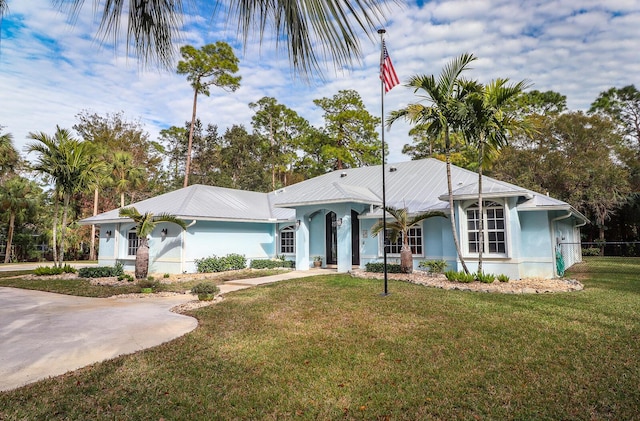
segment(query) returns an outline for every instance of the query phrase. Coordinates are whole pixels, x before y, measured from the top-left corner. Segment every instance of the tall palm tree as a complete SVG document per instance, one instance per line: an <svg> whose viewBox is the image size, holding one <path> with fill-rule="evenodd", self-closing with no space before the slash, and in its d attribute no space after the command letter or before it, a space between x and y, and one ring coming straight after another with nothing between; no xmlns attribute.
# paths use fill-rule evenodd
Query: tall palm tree
<svg viewBox="0 0 640 421"><path fill-rule="evenodd" d="M18 151L15 148L13 144L13 137L9 132L4 134L0 134L0 182L5 175L5 174L13 172L18 164L20 160ZM1 125L0 129L2 129Z"/></svg>
<svg viewBox="0 0 640 421"><path fill-rule="evenodd" d="M265 38L276 40L276 48L286 50L293 67L306 75L319 69L319 64L327 60L334 62L336 69L351 64L361 56L359 31L364 30L374 41L377 27L386 21L387 3L400 3L396 0L307 0L293 1L289 0L255 1L232 0L228 2L214 1L214 14L218 17L237 27L245 46L250 36L257 35L260 42ZM173 41L180 38L185 12L183 4L190 5L199 3L180 0L160 1L119 0L115 1L92 0L93 8L101 15L98 33L103 40L112 39L115 46L122 32L120 27L123 21L127 23L126 34L127 47L132 46L141 61L157 63L167 68L172 67L174 56ZM72 16L77 15L84 4L85 0L52 0L53 4L66 6ZM6 8L6 0L0 0L0 18ZM217 20L211 19L211 25L215 26Z"/></svg>
<svg viewBox="0 0 640 421"><path fill-rule="evenodd" d="M94 180L95 175L101 171L104 164L92 158L94 152L93 145L89 142L81 142L71 136L68 130L57 127L55 135L52 137L43 132L29 134L30 138L39 142L27 144L27 152L35 152L39 154L32 169L44 175L54 183L54 200L57 204L54 218L54 249L55 245L55 236L57 221L57 205L59 195L62 195L63 210L59 244L59 249L54 259L60 267L64 260L64 238L66 233L68 213L72 195L88 188Z"/></svg>
<svg viewBox="0 0 640 421"><path fill-rule="evenodd" d="M412 251L409 244L409 230L423 220L437 216L446 217L445 213L437 211L423 212L411 216L407 208L402 208L398 209L391 207L386 207L386 212L393 217L394 220L386 223L386 227L389 232L389 238L392 243L396 243L399 238L402 239L401 256L401 271L404 273L411 273L413 270L413 264ZM371 229L371 233L375 238L384 228L383 221L378 221Z"/></svg>
<svg viewBox="0 0 640 421"><path fill-rule="evenodd" d="M447 177L448 198L450 211L450 219L454 242L459 260L465 272L469 272L462 255L457 232L451 175L451 132L460 130L463 123L463 117L460 112L463 105L464 98L471 93L467 88L471 87L461 76L462 72L469 69L470 64L477 58L471 54L463 54L446 65L436 80L435 75L417 75L412 77L406 86L413 88L415 93L427 104L421 102L409 104L405 108L391 112L387 122L388 126L400 119L404 119L415 125L423 125L432 137L443 137L445 146L445 157Z"/></svg>
<svg viewBox="0 0 640 421"><path fill-rule="evenodd" d="M466 121L462 129L466 140L475 145L478 151L478 230L478 273L482 273L484 244L484 228L482 182L483 170L488 168L497 158L500 149L507 145L509 136L514 130L528 130L527 126L524 120L514 111L513 102L530 85L525 80L512 84L508 84L508 79L499 78L484 86L470 81L468 89L472 93L465 97L465 109Z"/></svg>
<svg viewBox="0 0 640 421"><path fill-rule="evenodd" d="M136 252L135 269L135 275L136 279L143 279L147 277L149 264L149 254L148 237L154 230L158 223L163 222L169 222L179 225L184 231L187 228L185 222L173 215L164 213L158 215L148 212L142 214L134 207L121 208L119 212L120 216L132 219L136 225L136 233L139 240L140 241Z"/></svg>
<svg viewBox="0 0 640 421"><path fill-rule="evenodd" d="M133 190L141 186L144 180L144 172L142 168L134 165L132 154L128 152L118 151L113 154L111 170L111 178L116 190L120 195L120 207L125 207L125 193Z"/></svg>
<svg viewBox="0 0 640 421"><path fill-rule="evenodd" d="M6 181L0 193L0 209L9 213L8 229L7 236L6 249L4 263L9 263L11 256L10 252L13 240L16 219L20 213L33 209L36 205L36 200L33 195L37 188L34 183L20 176L15 176Z"/></svg>

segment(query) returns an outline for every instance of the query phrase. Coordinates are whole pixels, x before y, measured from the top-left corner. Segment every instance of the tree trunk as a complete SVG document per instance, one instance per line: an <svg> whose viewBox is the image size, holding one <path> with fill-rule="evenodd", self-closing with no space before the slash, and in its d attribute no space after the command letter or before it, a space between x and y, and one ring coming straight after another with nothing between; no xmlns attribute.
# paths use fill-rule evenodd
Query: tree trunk
<svg viewBox="0 0 640 421"><path fill-rule="evenodd" d="M58 257L57 234L58 216L59 212L59 202L58 197L57 190L54 190L54 208L53 223L52 238L53 258L54 266L57 266L58 262Z"/></svg>
<svg viewBox="0 0 640 421"><path fill-rule="evenodd" d="M478 161L479 165L478 170L478 198L479 218L478 222L479 226L478 241L478 266L477 273L482 275L484 240L484 227L483 204L482 186L483 162L484 146L484 142L481 142L479 146L479 157Z"/></svg>
<svg viewBox="0 0 640 421"><path fill-rule="evenodd" d="M123 208L124 208L125 204L125 196L124 192L121 192L120 195L120 207Z"/></svg>
<svg viewBox="0 0 640 421"><path fill-rule="evenodd" d="M403 240L403 246L402 247L400 255L401 255L401 273L413 273L413 261L411 249L408 244L405 244L404 242L407 241L405 235L405 240Z"/></svg>
<svg viewBox="0 0 640 421"><path fill-rule="evenodd" d="M64 260L64 242L66 233L67 223L67 217L70 199L70 193L63 193L63 214L61 228L60 241L58 258L59 260L57 265L61 268Z"/></svg>
<svg viewBox="0 0 640 421"><path fill-rule="evenodd" d="M10 217L8 230L6 247L5 252L5 256L4 263L10 263L12 242L14 233L15 217L16 214L14 210L10 212Z"/></svg>
<svg viewBox="0 0 640 421"><path fill-rule="evenodd" d="M188 181L191 163L191 156L193 136L196 117L197 98L198 90L194 88L194 95L192 112L192 116L189 134L188 143L185 171L185 175L184 180L183 187L188 187ZM197 82L196 86L200 84Z"/></svg>
<svg viewBox="0 0 640 421"><path fill-rule="evenodd" d="M149 256L149 251L148 242L146 238L144 239L140 239L140 243L136 253L135 268L135 279L144 279L148 276Z"/></svg>
<svg viewBox="0 0 640 421"><path fill-rule="evenodd" d="M450 141L448 131L445 133L446 165L447 179L448 195L450 210L450 219L454 242L455 247L464 272L468 274L469 271L463 258L457 234L454 203L453 202L453 194L451 174Z"/></svg>
<svg viewBox="0 0 640 421"><path fill-rule="evenodd" d="M95 242L96 228L95 224L91 224L91 238L90 247L89 260L96 260L96 253ZM98 204L98 200L99 194L97 186L94 191L93 215L93 216L97 216Z"/></svg>

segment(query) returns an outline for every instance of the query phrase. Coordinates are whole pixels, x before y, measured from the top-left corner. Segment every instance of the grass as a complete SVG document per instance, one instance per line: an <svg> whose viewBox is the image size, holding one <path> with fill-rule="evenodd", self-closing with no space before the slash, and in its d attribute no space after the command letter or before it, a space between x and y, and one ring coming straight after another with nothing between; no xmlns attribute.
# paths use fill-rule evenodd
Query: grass
<svg viewBox="0 0 640 421"><path fill-rule="evenodd" d="M231 294L221 303L194 311L200 325L194 332L158 347L91 366L9 392L0 393L0 419L388 419L397 420L474 419L599 420L636 418L640 395L640 281L637 274L640 259L625 260L637 270L615 272L616 264L607 267L596 259L572 274L580 277L587 288L580 292L537 295L507 295L438 290L390 280L389 297L380 297L382 282L335 275L284 282Z"/></svg>
<svg viewBox="0 0 640 421"><path fill-rule="evenodd" d="M44 291L70 295L101 298L122 294L139 293L141 288L134 282L122 281L118 286L91 285L88 279L79 278L73 279L40 279L24 279L19 276L33 273L33 271L15 271L11 272L0 272L0 286ZM235 271L231 273L222 273L212 274L206 279L218 284L231 280L268 276L284 272L281 270L267 269L263 270L251 270ZM203 279L160 285L159 291L183 292L190 289L195 285L205 280ZM162 277L155 280L161 281Z"/></svg>

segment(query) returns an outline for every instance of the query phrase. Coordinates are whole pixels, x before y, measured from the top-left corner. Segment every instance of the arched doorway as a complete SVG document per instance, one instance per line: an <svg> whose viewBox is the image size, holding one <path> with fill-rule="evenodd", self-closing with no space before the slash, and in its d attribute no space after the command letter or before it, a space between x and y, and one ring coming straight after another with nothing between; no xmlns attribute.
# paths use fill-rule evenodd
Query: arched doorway
<svg viewBox="0 0 640 421"><path fill-rule="evenodd" d="M325 255L326 264L331 265L337 264L337 218L335 212L329 212L326 214L325 225L326 239L325 243L326 247L326 257Z"/></svg>

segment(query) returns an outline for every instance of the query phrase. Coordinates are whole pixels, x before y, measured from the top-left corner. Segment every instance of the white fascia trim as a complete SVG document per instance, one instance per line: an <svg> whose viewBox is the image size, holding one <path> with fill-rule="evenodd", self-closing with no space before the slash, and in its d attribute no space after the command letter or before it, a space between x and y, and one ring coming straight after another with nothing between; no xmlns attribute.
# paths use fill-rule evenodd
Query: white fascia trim
<svg viewBox="0 0 640 421"><path fill-rule="evenodd" d="M288 208L304 206L326 205L347 203L368 204L366 205L372 204L377 206L381 206L382 202L376 202L360 199L349 198L347 199L324 200L299 202L283 203L275 204L274 207L283 208Z"/></svg>

